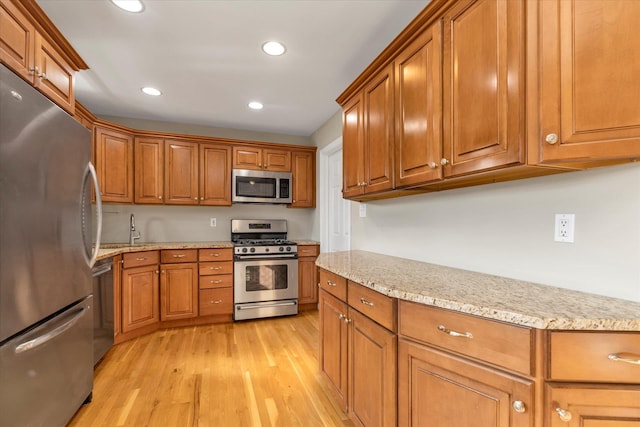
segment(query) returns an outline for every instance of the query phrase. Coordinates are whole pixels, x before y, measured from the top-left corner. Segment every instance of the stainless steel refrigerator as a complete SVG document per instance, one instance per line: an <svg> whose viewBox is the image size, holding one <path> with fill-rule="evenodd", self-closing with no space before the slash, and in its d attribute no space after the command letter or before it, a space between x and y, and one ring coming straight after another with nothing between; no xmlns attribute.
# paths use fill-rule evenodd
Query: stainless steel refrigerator
<svg viewBox="0 0 640 427"><path fill-rule="evenodd" d="M99 194L95 172L90 162L91 133L65 112L0 63L0 426L64 426L83 403L91 397L93 384L92 313L92 286L91 267L94 263L99 246L100 218L97 226L92 228L91 187ZM95 239L97 244L95 250L91 242ZM94 239L93 228L97 231Z"/></svg>

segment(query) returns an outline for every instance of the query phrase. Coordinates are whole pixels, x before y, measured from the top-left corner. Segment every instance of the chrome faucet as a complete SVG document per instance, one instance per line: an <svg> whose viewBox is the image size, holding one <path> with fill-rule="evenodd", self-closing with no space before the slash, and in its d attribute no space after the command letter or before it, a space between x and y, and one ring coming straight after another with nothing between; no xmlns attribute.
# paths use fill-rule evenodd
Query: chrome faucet
<svg viewBox="0 0 640 427"><path fill-rule="evenodd" d="M141 237L139 230L138 233L135 228L135 218L133 212L130 216L130 232L129 243L130 245L134 245L136 240L140 239Z"/></svg>

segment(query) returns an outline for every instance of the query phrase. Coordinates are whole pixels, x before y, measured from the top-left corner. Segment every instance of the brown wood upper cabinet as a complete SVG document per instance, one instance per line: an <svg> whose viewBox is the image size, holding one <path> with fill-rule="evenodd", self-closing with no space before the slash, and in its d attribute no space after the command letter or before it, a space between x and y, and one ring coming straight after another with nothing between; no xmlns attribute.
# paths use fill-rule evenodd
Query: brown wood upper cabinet
<svg viewBox="0 0 640 427"><path fill-rule="evenodd" d="M265 147L234 145L233 148L233 168L240 169L266 170L273 171L280 171L291 172L291 152L288 150L267 148Z"/></svg>
<svg viewBox="0 0 640 427"><path fill-rule="evenodd" d="M231 146L222 144L206 144L202 143L200 146L200 205L231 206L231 175L232 161L231 157L232 153Z"/></svg>
<svg viewBox="0 0 640 427"><path fill-rule="evenodd" d="M444 14L443 87L443 156L438 166L442 166L445 177L461 175L521 163L524 159L524 123L522 119L524 112L524 18L523 1L466 0L459 1Z"/></svg>
<svg viewBox="0 0 640 427"><path fill-rule="evenodd" d="M540 148L538 162L550 164L561 162L634 158L640 156L640 115L638 111L638 95L640 91L640 81L637 77L640 70L640 38L636 37L637 26L640 21L640 1L626 1L596 0L585 2L572 0L568 1L547 0L528 7L540 7L537 33L540 53L539 61L540 103L539 133L535 142Z"/></svg>
<svg viewBox="0 0 640 427"><path fill-rule="evenodd" d="M161 204L165 201L163 199L164 187L164 140L160 138L146 138L136 137L134 142L135 154L135 203L148 204Z"/></svg>
<svg viewBox="0 0 640 427"><path fill-rule="evenodd" d="M343 120L343 170L344 178L343 193L344 197L348 197L377 192L393 188L393 141L394 137L393 124L393 68L389 66L375 76L362 92L352 99L344 109Z"/></svg>
<svg viewBox="0 0 640 427"><path fill-rule="evenodd" d="M23 7L6 0L1 0L0 6L0 61L28 81L41 92L68 112L73 115L75 107L74 76L79 69L77 65L72 65L71 61L66 59L60 48L52 43L41 33L37 29L30 16L23 12ZM82 64L85 69L86 64Z"/></svg>
<svg viewBox="0 0 640 427"><path fill-rule="evenodd" d="M293 184L292 197L292 202L288 207L303 208L316 207L315 157L312 151L293 151L291 155L292 157L292 180Z"/></svg>
<svg viewBox="0 0 640 427"><path fill-rule="evenodd" d="M134 157L134 140L133 135L103 127L95 127L95 152L96 168L103 202L130 203L134 201L133 187Z"/></svg>
<svg viewBox="0 0 640 427"><path fill-rule="evenodd" d="M165 160L164 172L165 176L165 189L164 191L166 204L188 205L197 205L199 202L198 179L199 152L198 143L175 140L165 140L164 148L165 152L164 156Z"/></svg>

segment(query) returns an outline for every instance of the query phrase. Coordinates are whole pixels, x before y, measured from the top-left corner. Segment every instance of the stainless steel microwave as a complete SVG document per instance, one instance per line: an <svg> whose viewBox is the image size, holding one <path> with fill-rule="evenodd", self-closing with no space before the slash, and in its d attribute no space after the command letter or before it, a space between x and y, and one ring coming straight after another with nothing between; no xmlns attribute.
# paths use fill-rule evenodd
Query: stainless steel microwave
<svg viewBox="0 0 640 427"><path fill-rule="evenodd" d="M237 169L233 169L232 176L232 202L245 203L257 203L290 204L292 201L292 174L289 172L278 172Z"/></svg>

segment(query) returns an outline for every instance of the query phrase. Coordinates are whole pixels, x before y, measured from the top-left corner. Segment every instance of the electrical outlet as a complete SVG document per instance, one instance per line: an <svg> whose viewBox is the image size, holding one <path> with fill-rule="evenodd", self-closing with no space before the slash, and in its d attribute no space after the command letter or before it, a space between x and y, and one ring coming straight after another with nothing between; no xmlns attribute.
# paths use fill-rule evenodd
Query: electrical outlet
<svg viewBox="0 0 640 427"><path fill-rule="evenodd" d="M359 206L359 216L360 218L364 218L367 216L366 211L366 203L360 203Z"/></svg>
<svg viewBox="0 0 640 427"><path fill-rule="evenodd" d="M557 242L574 243L575 214L555 214L555 231L554 240Z"/></svg>
<svg viewBox="0 0 640 427"><path fill-rule="evenodd" d="M214 217L210 218L210 227L216 227L216 218L212 218Z"/></svg>

